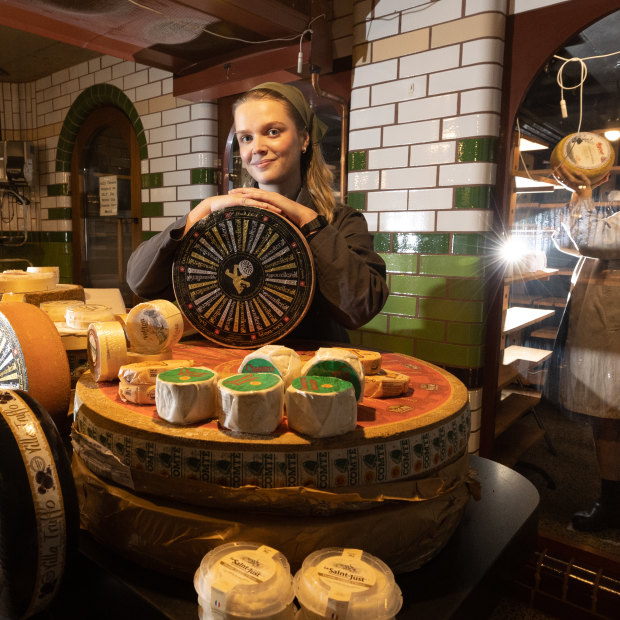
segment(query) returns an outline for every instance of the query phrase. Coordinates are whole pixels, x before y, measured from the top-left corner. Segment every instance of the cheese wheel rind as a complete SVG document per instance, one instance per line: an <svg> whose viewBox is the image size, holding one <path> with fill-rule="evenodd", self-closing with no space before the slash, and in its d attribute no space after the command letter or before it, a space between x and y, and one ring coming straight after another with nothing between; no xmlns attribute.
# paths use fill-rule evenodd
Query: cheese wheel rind
<svg viewBox="0 0 620 620"><path fill-rule="evenodd" d="M406 394L409 388L410 380L408 376L404 374L389 370L382 370L379 374L365 377L364 396L370 398L386 398L398 396L402 394Z"/></svg>
<svg viewBox="0 0 620 620"><path fill-rule="evenodd" d="M170 348L178 342L182 336L184 327L182 315L178 307L168 300L159 299L148 302L144 302L137 305L129 311L126 321L126 328L131 348L136 351L151 354Z"/></svg>
<svg viewBox="0 0 620 620"><path fill-rule="evenodd" d="M96 381L112 381L117 379L120 368L127 362L127 347L125 333L122 325L117 321L91 323L88 330L88 352L89 366Z"/></svg>
<svg viewBox="0 0 620 620"><path fill-rule="evenodd" d="M29 273L24 271L14 270L9 270L0 274L0 293L6 293L10 292L17 293L22 293L51 290L56 287L55 277L53 273Z"/></svg>
<svg viewBox="0 0 620 620"><path fill-rule="evenodd" d="M171 423L180 424L189 424L217 417L217 383L219 378L216 372L206 367L183 367L175 369L167 370L157 375L155 396L157 412L159 417Z"/></svg>

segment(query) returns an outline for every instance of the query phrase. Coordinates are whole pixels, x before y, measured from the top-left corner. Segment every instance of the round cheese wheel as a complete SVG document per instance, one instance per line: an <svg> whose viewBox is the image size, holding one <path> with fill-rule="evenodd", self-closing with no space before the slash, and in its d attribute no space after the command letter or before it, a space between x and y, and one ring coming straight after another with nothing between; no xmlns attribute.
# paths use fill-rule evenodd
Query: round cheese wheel
<svg viewBox="0 0 620 620"><path fill-rule="evenodd" d="M89 324L93 322L100 322L113 321L115 317L111 309L107 306L99 304L86 304L77 306L70 306L66 308L65 317L65 321L68 327L76 329L88 329Z"/></svg>
<svg viewBox="0 0 620 620"><path fill-rule="evenodd" d="M218 397L219 419L221 426L235 432L254 434L269 434L275 431L283 419L283 399L284 383L279 375L268 373L245 373L236 375L220 380L218 385L219 389Z"/></svg>
<svg viewBox="0 0 620 620"><path fill-rule="evenodd" d="M159 374L156 379L156 404L158 416L169 422L177 424L189 424L217 417L217 385L218 377L217 373L207 367L182 367L177 369L167 370Z"/></svg>
<svg viewBox="0 0 620 620"><path fill-rule="evenodd" d="M258 373L264 372L277 374L283 378L285 389L290 385L294 378L299 377L301 373L301 359L299 355L295 350L279 345L266 345L246 355L239 367L238 372L243 373L249 372Z"/></svg>
<svg viewBox="0 0 620 620"><path fill-rule="evenodd" d="M121 366L118 373L118 378L128 384L140 384L155 385L158 374L170 369L182 367L189 367L193 366L193 360L179 359L174 360L165 360L154 362L140 362Z"/></svg>
<svg viewBox="0 0 620 620"><path fill-rule="evenodd" d="M311 375L316 376L331 376L340 378L350 382L354 388L357 400L362 401L364 394L364 371L362 365L358 356L350 350L344 348L332 347L320 347L312 358L302 367L301 376Z"/></svg>
<svg viewBox="0 0 620 620"><path fill-rule="evenodd" d="M68 429L68 409L70 400L71 384L70 371L66 353L59 333L51 319L40 308L28 303L0 302L0 357L3 361L0 370L0 387L27 391L45 408L57 425L62 434Z"/></svg>
<svg viewBox="0 0 620 620"><path fill-rule="evenodd" d="M291 385L287 389L285 395L285 402L288 425L290 429L311 437L329 437L341 435L355 429L357 421L357 403L352 383L335 377L303 376L293 380Z"/></svg>
<svg viewBox="0 0 620 620"><path fill-rule="evenodd" d="M127 362L127 344L123 326L117 321L91 323L88 330L88 352L89 366L96 381L112 381L117 379L120 368Z"/></svg>
<svg viewBox="0 0 620 620"><path fill-rule="evenodd" d="M79 527L78 505L69 461L63 445L63 441L50 417L37 401L21 390L0 390L0 509L0 618L28 618L44 610L59 591L65 571L77 550Z"/></svg>
<svg viewBox="0 0 620 620"><path fill-rule="evenodd" d="M379 352L367 350L351 348L346 348L356 355L359 359L366 376L375 374L380 371L382 364L382 357Z"/></svg>
<svg viewBox="0 0 620 620"><path fill-rule="evenodd" d="M171 302L163 299L138 304L127 313L126 328L130 345L133 350L149 354L160 352L173 346L179 341L183 334L184 325L181 311Z"/></svg>
<svg viewBox="0 0 620 620"><path fill-rule="evenodd" d="M156 388L155 384L133 384L127 383L121 380L119 383L119 397L124 402L129 402L138 405L152 405L156 403Z"/></svg>
<svg viewBox="0 0 620 620"><path fill-rule="evenodd" d="M365 377L364 394L365 398L386 398L399 396L408 392L410 381L409 377L405 374L389 370L382 370L377 374Z"/></svg>
<svg viewBox="0 0 620 620"><path fill-rule="evenodd" d="M44 301L39 306L54 322L65 323L65 316L67 308L77 306L83 306L84 302L79 300L71 299L64 300Z"/></svg>
<svg viewBox="0 0 620 620"><path fill-rule="evenodd" d="M551 166L553 170L561 166L567 169L569 173L585 175L593 184L599 181L607 175L614 163L615 155L611 144L603 135L587 132L580 132L566 136L554 147L550 159ZM564 178L565 183L574 189L574 184Z"/></svg>
<svg viewBox="0 0 620 620"><path fill-rule="evenodd" d="M53 273L29 273L24 271L10 270L0 274L0 292L5 293L5 292L22 293L37 291L42 291L54 289L56 285L55 281L55 277Z"/></svg>
<svg viewBox="0 0 620 620"><path fill-rule="evenodd" d="M58 266L27 266L27 273L49 273L53 274L54 278L54 285L59 284L60 270Z"/></svg>

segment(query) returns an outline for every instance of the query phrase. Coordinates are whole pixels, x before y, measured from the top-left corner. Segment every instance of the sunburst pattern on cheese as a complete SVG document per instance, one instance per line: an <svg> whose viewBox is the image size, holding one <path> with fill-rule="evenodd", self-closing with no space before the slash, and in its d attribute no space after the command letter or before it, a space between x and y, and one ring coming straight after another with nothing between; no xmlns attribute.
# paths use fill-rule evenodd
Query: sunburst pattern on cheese
<svg viewBox="0 0 620 620"><path fill-rule="evenodd" d="M220 380L218 384L218 399L219 421L223 427L236 432L252 434L268 434L274 432L281 422L283 417L284 384L280 376L270 373L242 373Z"/></svg>
<svg viewBox="0 0 620 620"><path fill-rule="evenodd" d="M329 348L323 347L317 350L315 354L302 368L301 375L326 376L332 376L340 378L350 382L354 388L357 400L362 401L364 394L364 370L358 356L349 349L334 347Z"/></svg>
<svg viewBox="0 0 620 620"><path fill-rule="evenodd" d="M357 403L355 393L351 383L336 377L312 376L303 376L293 380L291 385L287 389L285 395L285 403L288 425L290 429L311 437L330 437L344 434L354 429L357 422Z"/></svg>
<svg viewBox="0 0 620 620"><path fill-rule="evenodd" d="M289 386L295 377L299 377L301 373L301 360L298 353L294 350L284 346L278 345L266 345L245 356L237 372L242 373L250 372L257 373L274 373L280 375L284 381L285 389Z"/></svg>
<svg viewBox="0 0 620 620"><path fill-rule="evenodd" d="M183 367L165 371L157 375L155 396L157 412L162 419L175 424L189 424L217 417L217 386L218 376L216 372L206 367Z"/></svg>
<svg viewBox="0 0 620 620"><path fill-rule="evenodd" d="M173 346L182 338L184 326L181 311L171 302L163 299L138 304L127 313L126 328L131 348L136 351L146 353L156 353Z"/></svg>

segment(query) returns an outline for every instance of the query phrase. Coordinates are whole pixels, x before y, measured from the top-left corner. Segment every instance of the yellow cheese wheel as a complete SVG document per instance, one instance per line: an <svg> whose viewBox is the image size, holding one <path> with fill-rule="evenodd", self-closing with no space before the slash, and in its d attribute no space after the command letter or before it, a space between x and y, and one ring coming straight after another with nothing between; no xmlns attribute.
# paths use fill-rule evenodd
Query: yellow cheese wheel
<svg viewBox="0 0 620 620"><path fill-rule="evenodd" d="M572 174L585 175L593 185L603 179L608 173L613 165L615 158L614 150L610 142L602 135L589 132L580 132L566 136L554 147L550 159L552 170L557 169L560 165ZM563 179L564 183L574 189L576 184L567 179Z"/></svg>
<svg viewBox="0 0 620 620"><path fill-rule="evenodd" d="M41 309L29 303L0 302L0 356L5 362L0 371L0 387L11 389L20 389L26 391L46 409L62 433L68 429L68 411L71 387L70 371L66 352L55 324Z"/></svg>

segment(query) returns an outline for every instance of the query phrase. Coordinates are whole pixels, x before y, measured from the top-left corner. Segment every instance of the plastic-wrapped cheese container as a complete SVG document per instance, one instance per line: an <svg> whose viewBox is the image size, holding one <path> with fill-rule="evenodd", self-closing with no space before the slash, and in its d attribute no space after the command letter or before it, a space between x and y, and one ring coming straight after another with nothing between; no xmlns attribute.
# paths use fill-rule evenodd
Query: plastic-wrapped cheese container
<svg viewBox="0 0 620 620"><path fill-rule="evenodd" d="M391 570L384 562L374 556L357 549L335 548L324 548L316 551L307 556L294 579L295 594L301 607L298 617L304 620L319 620L335 618L362 620L392 620L402 607L402 595Z"/></svg>
<svg viewBox="0 0 620 620"><path fill-rule="evenodd" d="M199 615L200 620L247 620L251 619L272 620L293 620L296 611L292 581L289 564L283 554L268 546L250 542L232 542L220 545L205 555L194 577L194 586L198 595Z"/></svg>

